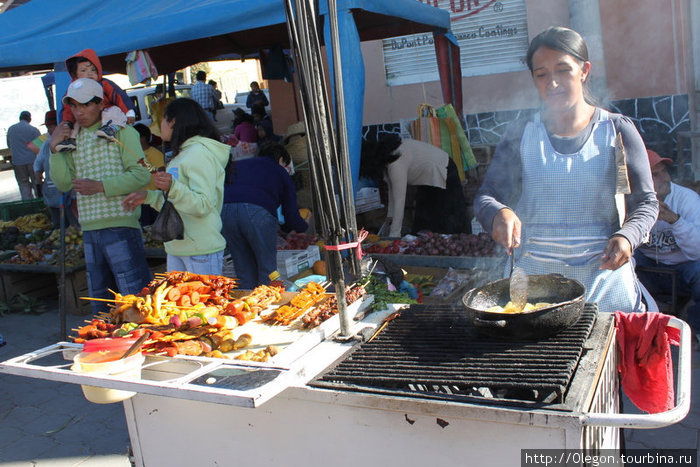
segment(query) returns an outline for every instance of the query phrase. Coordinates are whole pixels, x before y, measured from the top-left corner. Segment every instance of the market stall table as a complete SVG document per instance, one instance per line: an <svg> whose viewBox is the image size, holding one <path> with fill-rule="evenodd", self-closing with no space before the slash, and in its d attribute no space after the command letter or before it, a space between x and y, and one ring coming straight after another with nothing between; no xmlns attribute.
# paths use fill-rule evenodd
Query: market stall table
<svg viewBox="0 0 700 467"><path fill-rule="evenodd" d="M464 315L450 308L414 306L386 326L373 341L370 337L395 310L394 306L354 322L353 331L365 336L365 344L324 338L308 342L292 357L267 364L238 363L234 361L187 357L165 358L148 357L141 382L81 375L39 364L45 349L2 363L0 370L13 374L134 391L138 393L124 404L136 465L213 465L224 462L289 465L318 465L332 459L335 465L462 465L467 458L472 465L513 465L520 461L521 449L552 448L585 449L588 454L619 447L619 427L656 428L681 420L689 408L689 331L684 322L674 319L670 325L683 328L679 362L677 406L669 412L653 415L619 415L614 325L611 315L597 313L597 307L588 305L580 323L559 335L535 341L503 341L477 335ZM563 369L542 386L532 386L518 374L539 374L537 359L550 358L538 351L556 353L557 366ZM191 449L174 448L172 439L184 437ZM78 352L68 344L57 344L59 353Z"/></svg>

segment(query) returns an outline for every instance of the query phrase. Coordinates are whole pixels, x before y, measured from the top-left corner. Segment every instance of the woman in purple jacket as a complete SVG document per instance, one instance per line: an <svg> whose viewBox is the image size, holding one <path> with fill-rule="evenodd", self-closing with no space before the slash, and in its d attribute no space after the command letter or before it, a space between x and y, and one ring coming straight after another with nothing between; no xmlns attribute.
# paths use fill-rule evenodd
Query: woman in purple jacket
<svg viewBox="0 0 700 467"><path fill-rule="evenodd" d="M257 157L229 162L224 190L224 203L222 211L223 228L222 233L226 239L233 261L240 289L252 289L258 285L270 283L269 274L276 270L277 234L280 227L278 222L277 208L281 205L286 224L282 228L288 231L304 232L309 227L299 214L294 183L283 165L289 164L291 158L283 146L278 143L271 142L262 145Z"/></svg>

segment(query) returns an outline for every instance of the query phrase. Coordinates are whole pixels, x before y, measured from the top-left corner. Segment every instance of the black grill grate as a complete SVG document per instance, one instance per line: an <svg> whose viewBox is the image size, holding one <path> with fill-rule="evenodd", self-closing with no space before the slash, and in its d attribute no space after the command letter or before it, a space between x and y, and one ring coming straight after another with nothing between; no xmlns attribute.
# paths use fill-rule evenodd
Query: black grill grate
<svg viewBox="0 0 700 467"><path fill-rule="evenodd" d="M403 311L401 316L390 322L374 340L361 344L345 359L331 367L309 384L310 386L417 397L522 405L561 403L597 316L597 305L586 304L580 320L573 326L552 337L536 340L501 340L480 335L473 327L463 311L431 306L413 306Z"/></svg>

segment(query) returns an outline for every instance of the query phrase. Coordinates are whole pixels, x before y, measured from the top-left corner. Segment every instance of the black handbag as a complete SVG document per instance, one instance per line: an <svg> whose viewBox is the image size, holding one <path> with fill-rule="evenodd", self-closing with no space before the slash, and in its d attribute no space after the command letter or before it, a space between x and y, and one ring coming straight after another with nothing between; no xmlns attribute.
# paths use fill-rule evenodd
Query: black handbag
<svg viewBox="0 0 700 467"><path fill-rule="evenodd" d="M164 193L165 201L156 219L151 227L151 237L156 241L164 243L173 240L182 240L184 237L184 224L181 217L172 203L168 199L167 192Z"/></svg>

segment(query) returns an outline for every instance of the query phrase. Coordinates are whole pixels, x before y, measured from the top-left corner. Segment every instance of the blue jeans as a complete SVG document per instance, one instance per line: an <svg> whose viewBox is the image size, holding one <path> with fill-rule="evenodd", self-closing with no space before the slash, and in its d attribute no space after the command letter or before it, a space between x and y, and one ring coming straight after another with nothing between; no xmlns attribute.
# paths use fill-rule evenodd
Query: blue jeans
<svg viewBox="0 0 700 467"><path fill-rule="evenodd" d="M143 240L140 229L121 227L87 231L83 232L83 236L88 286L91 297L113 299L113 296L109 289L117 291L122 294L137 294L152 278L146 259ZM92 309L94 313L109 311L106 302L92 301Z"/></svg>
<svg viewBox="0 0 700 467"><path fill-rule="evenodd" d="M222 214L223 229L222 233L225 238L234 263L235 272L239 281L239 289L252 289L259 285L270 283L269 274L276 270L277 242L277 234L279 227L276 217L260 206L246 203L228 203L223 205Z"/></svg>
<svg viewBox="0 0 700 467"><path fill-rule="evenodd" d="M183 256L167 255L167 271L187 271L196 274L221 275L223 267L223 250L214 253L203 255Z"/></svg>
<svg viewBox="0 0 700 467"><path fill-rule="evenodd" d="M653 259L648 257L641 253L637 252L634 257L635 257L636 266L659 267L677 270L679 279L677 293L680 296L691 296L695 304L687 308L688 322L695 330L700 330L700 261L689 261L674 265L670 265L658 262ZM654 273L643 271L639 271L637 275L644 285L652 295L656 293L671 294L671 277L667 274Z"/></svg>

